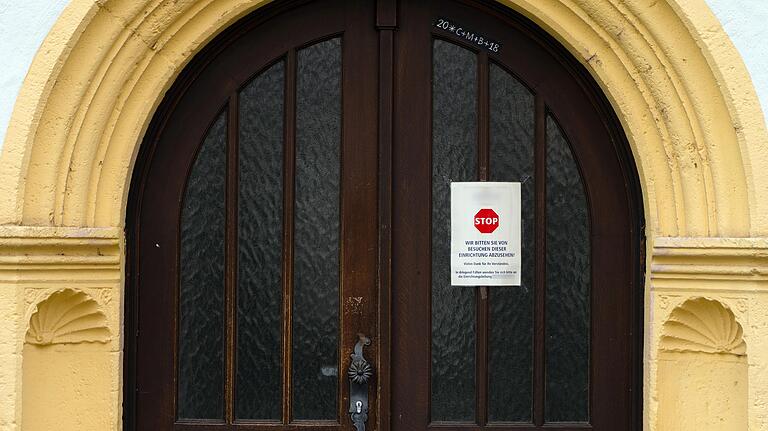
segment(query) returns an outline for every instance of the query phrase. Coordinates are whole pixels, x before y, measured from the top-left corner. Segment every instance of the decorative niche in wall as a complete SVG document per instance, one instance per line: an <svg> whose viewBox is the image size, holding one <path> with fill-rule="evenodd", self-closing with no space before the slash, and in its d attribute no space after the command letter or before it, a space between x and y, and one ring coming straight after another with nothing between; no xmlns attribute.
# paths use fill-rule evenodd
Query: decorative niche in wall
<svg viewBox="0 0 768 431"><path fill-rule="evenodd" d="M111 339L105 315L96 301L84 292L71 289L64 289L55 292L37 305L37 309L31 316L25 339L25 343L36 345L67 344L74 344L87 342L106 343Z"/></svg>

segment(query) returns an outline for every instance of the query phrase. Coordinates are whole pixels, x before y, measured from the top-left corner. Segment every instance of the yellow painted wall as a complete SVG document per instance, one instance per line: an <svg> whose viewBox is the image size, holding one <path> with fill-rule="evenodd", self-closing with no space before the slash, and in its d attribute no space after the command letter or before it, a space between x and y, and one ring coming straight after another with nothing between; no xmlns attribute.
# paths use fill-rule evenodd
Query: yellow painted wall
<svg viewBox="0 0 768 431"><path fill-rule="evenodd" d="M119 353L111 352L103 347L85 344L44 346L26 345L23 350L23 386L22 421L24 430L35 431L73 430L104 430L119 429L120 408L117 403L119 387L115 387L115 375L121 373Z"/></svg>
<svg viewBox="0 0 768 431"><path fill-rule="evenodd" d="M702 0L500 0L546 29L581 61L607 94L628 136L642 184L648 242L646 269L644 424L645 430L768 430L768 298L765 294L768 268L768 192L768 141L763 117L746 69L722 28ZM140 141L159 101L190 58L224 28L266 2L255 0L73 0L54 26L37 54L17 100L0 157L0 430L100 430L120 428L123 265L122 231L130 176ZM665 322L690 300L704 297L730 311L742 330L747 352L731 361L711 360L724 353L660 351ZM27 336L35 311L62 288L86 294L103 314L110 340L52 339L42 346ZM674 403L699 419L683 421L668 414ZM708 393L707 380L720 379L737 383ZM709 397L722 406L720 410L702 407Z"/></svg>
<svg viewBox="0 0 768 431"><path fill-rule="evenodd" d="M748 430L748 401L749 397L747 352L743 329L732 311L717 300L700 297L689 299L673 309L663 325L657 362L658 419L657 428L661 430Z"/></svg>
<svg viewBox="0 0 768 431"><path fill-rule="evenodd" d="M696 352L664 353L660 354L658 361L658 389L659 407L657 428L661 430L696 430L719 431L748 430L748 368L746 358L727 354L716 354Z"/></svg>

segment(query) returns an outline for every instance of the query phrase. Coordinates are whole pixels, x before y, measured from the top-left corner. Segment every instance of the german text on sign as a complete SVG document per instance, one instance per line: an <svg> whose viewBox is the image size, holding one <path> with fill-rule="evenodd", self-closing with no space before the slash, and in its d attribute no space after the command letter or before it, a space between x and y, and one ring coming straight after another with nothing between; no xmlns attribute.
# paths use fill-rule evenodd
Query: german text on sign
<svg viewBox="0 0 768 431"><path fill-rule="evenodd" d="M452 182L451 187L451 284L458 286L519 286L521 278L521 190L520 183L512 182Z"/></svg>

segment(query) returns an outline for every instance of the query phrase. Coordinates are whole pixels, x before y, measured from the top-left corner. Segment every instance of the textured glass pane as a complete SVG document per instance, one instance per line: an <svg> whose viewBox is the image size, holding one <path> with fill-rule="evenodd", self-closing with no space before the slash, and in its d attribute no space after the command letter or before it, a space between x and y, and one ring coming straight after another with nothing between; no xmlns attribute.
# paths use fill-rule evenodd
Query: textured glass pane
<svg viewBox="0 0 768 431"><path fill-rule="evenodd" d="M534 105L533 95L515 78L496 65L490 65L490 162L491 180L496 181L521 182L522 202L522 285L518 287L501 287L491 289L489 299L490 306L489 359L489 421L530 422L532 409L532 357L534 266L535 259L534 248Z"/></svg>
<svg viewBox="0 0 768 431"><path fill-rule="evenodd" d="M210 129L197 156L186 187L181 216L180 272L178 371L178 417L185 419L201 418L214 419L223 419L224 353L224 260L226 143L226 117L223 112Z"/></svg>
<svg viewBox="0 0 768 431"><path fill-rule="evenodd" d="M546 421L588 421L590 286L590 247L588 209L583 184L570 148L553 118L547 118L547 253L546 258L547 280L546 308L547 312L546 327Z"/></svg>
<svg viewBox="0 0 768 431"><path fill-rule="evenodd" d="M476 179L477 89L475 54L450 43L436 40L433 49L432 200L432 322L431 415L433 421L472 421L475 417L475 342L476 336L475 289L450 286L450 182L455 181L472 181Z"/></svg>
<svg viewBox="0 0 768 431"><path fill-rule="evenodd" d="M298 52L296 127L296 172L295 201L293 351L294 419L337 419L339 311L339 214L341 115L341 41L337 38L308 47Z"/></svg>
<svg viewBox="0 0 768 431"><path fill-rule="evenodd" d="M237 333L236 386L236 417L242 419L280 419L282 402L282 332L281 328L282 302L281 268L282 260L282 188L284 64L280 62L261 74L242 90L239 99L239 164L238 239Z"/></svg>

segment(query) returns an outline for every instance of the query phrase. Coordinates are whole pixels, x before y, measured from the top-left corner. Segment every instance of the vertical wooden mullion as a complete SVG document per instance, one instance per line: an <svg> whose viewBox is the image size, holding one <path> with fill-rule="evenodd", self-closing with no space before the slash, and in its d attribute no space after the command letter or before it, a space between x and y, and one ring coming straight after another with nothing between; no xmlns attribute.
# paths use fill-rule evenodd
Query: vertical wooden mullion
<svg viewBox="0 0 768 431"><path fill-rule="evenodd" d="M489 299L488 287L482 286L476 290L477 331L476 354L476 419L478 424L482 426L487 423L488 397L488 339L489 313L488 309ZM478 54L478 80L477 124L478 142L478 176L480 181L489 181L490 175L489 111L489 75L488 56L485 52Z"/></svg>
<svg viewBox="0 0 768 431"><path fill-rule="evenodd" d="M346 28L344 33L341 37L341 72L340 81L341 131L339 144L338 175L338 247L337 253L338 265L337 271L338 276L337 293L338 297L337 322L337 371L345 370L345 347L352 344L347 330L356 323L351 319L347 319L344 310L346 296L354 296L355 287L353 282L348 283L349 267L353 265L348 262L350 245L346 240L353 237L349 231L352 227L347 216L345 209L354 198L348 179L353 167L349 156L346 152L350 141L347 127L350 119L345 113L350 112L348 104L351 98L351 87L350 73L347 69L351 62L349 52L354 50L351 46L350 28ZM337 404L337 419L342 422L347 409L343 400L349 397L348 387L344 387L343 373L339 371L336 390Z"/></svg>
<svg viewBox="0 0 768 431"><path fill-rule="evenodd" d="M544 424L546 395L545 391L546 344L546 181L546 109L543 97L539 93L535 97L535 138L534 149L535 209L535 278L534 311L534 419L534 424L540 426Z"/></svg>
<svg viewBox="0 0 768 431"><path fill-rule="evenodd" d="M486 181L490 180L490 165L489 122L489 72L488 55L483 52L478 55L478 64L477 62L478 75L477 79L478 85L477 117L478 125L477 131L478 135L478 175L480 181Z"/></svg>
<svg viewBox="0 0 768 431"><path fill-rule="evenodd" d="M282 247L283 257L282 261L283 321L283 398L282 420L283 424L292 422L292 329L293 283L294 222L295 146L296 88L296 51L291 48L286 57L285 93L284 146L283 193L283 242Z"/></svg>
<svg viewBox="0 0 768 431"><path fill-rule="evenodd" d="M379 138L379 257L378 267L379 309L378 313L379 373L378 397L382 412L379 416L381 430L386 431L390 430L390 417L388 413L390 408L390 376L389 369L390 359L391 315L392 288L391 283L392 257L392 164L393 114L394 30L381 30L380 37Z"/></svg>
<svg viewBox="0 0 768 431"><path fill-rule="evenodd" d="M227 122L227 147L226 224L226 244L225 319L225 362L226 366L225 379L225 421L229 424L234 422L235 386L236 325L237 256L238 246L237 224L238 220L238 137L238 95L236 91L229 96Z"/></svg>
<svg viewBox="0 0 768 431"><path fill-rule="evenodd" d="M394 97L394 34L397 23L397 2L393 0L378 0L377 4L376 23L379 34L379 85L378 126L379 182L378 277L378 355L378 372L379 430L386 431L391 430L390 419L390 366L392 299L391 271L392 267L392 160Z"/></svg>

